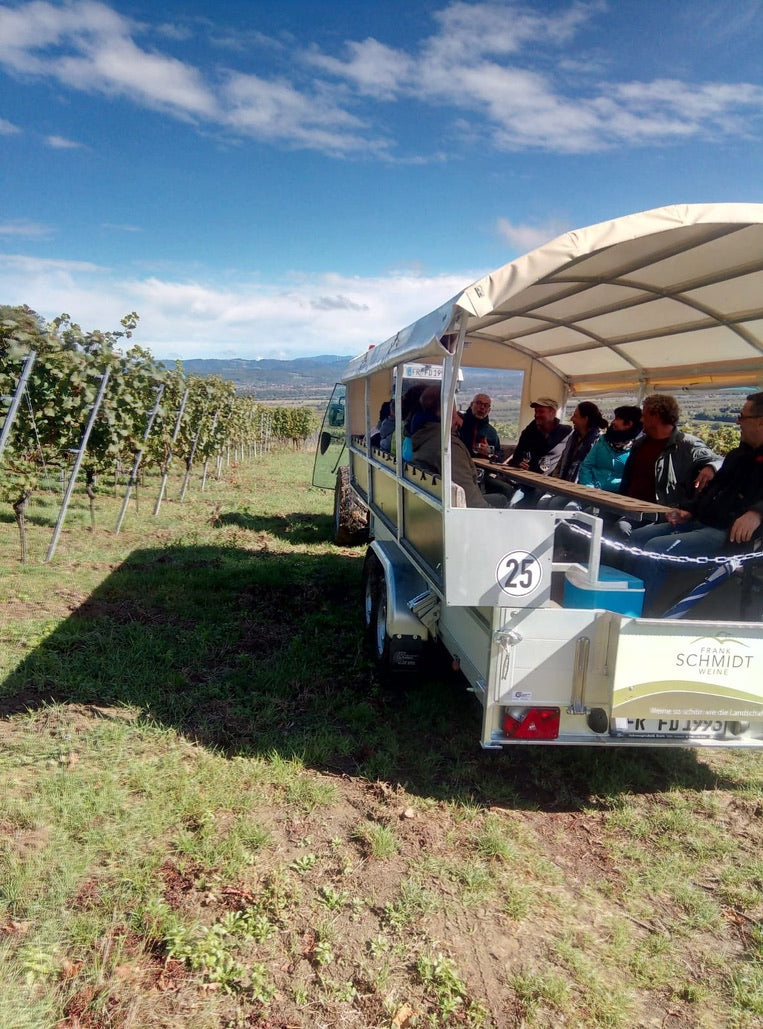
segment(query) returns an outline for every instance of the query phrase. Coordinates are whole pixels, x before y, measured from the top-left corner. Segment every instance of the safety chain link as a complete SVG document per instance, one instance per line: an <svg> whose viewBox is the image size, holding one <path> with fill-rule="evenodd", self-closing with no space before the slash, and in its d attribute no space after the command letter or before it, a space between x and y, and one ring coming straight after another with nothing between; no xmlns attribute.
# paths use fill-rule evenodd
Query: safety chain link
<svg viewBox="0 0 763 1029"><path fill-rule="evenodd" d="M660 562L689 565L725 565L732 561L742 564L749 561L763 559L763 550L737 555L715 556L687 556L667 554L661 554L625 544L602 535L600 543L614 550ZM590 540L593 534L585 528L572 522L567 522L568 527L576 534Z"/></svg>

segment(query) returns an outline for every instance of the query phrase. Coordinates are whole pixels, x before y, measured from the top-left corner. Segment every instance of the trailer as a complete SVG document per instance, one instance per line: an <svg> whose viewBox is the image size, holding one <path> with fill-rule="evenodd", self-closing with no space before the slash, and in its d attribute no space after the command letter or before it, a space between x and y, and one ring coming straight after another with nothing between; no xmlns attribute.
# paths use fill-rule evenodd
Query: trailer
<svg viewBox="0 0 763 1029"><path fill-rule="evenodd" d="M588 398L607 403L638 402L649 392L710 393L727 390L740 407L747 393L763 390L763 204L672 205L569 232L474 282L443 305L351 361L330 403L313 474L316 484L337 486L336 524L341 527L348 498L368 513L368 522L354 528L353 540L367 538L361 603L365 624L379 666L393 672L423 669L434 643L444 646L482 706L481 746L495 750L517 745L763 747L763 637L759 600L761 563L752 543L718 593L721 608L697 605L681 618L643 618L622 592L633 584L607 580L607 551L600 512L574 514L585 533L587 559L571 562L555 556L555 537L572 513L561 509L466 508L462 490L451 478L450 412L462 371L521 372L520 426L530 420L532 398L553 396L569 406ZM441 473L436 476L403 459L400 408L413 365L442 382ZM382 403L393 397L397 431L392 454L383 452L368 443ZM710 567L729 559L708 554Z"/></svg>

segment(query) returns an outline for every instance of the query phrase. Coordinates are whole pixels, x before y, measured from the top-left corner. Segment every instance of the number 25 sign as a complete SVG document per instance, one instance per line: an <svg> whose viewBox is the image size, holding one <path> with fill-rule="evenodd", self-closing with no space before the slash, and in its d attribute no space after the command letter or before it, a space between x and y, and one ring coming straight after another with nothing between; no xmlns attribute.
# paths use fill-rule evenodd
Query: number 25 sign
<svg viewBox="0 0 763 1029"><path fill-rule="evenodd" d="M514 597L523 597L533 592L540 586L542 578L542 567L538 560L531 554L525 551L514 551L505 556L499 564L496 572L499 585L504 592Z"/></svg>

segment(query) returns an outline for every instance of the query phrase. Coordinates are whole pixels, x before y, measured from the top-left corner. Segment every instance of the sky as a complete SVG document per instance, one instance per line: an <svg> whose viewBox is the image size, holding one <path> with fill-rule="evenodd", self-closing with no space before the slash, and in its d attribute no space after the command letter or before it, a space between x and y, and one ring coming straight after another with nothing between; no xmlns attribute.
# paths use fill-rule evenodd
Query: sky
<svg viewBox="0 0 763 1029"><path fill-rule="evenodd" d="M763 201L763 0L565 0L527 3L456 0L171 0L136 2L0 0L0 304L27 304L49 320L65 312L85 329L118 329L121 316L136 310L141 319L133 340L163 360L199 358L289 359L323 354L356 355L434 309L474 280L561 233L618 216L673 203Z"/></svg>

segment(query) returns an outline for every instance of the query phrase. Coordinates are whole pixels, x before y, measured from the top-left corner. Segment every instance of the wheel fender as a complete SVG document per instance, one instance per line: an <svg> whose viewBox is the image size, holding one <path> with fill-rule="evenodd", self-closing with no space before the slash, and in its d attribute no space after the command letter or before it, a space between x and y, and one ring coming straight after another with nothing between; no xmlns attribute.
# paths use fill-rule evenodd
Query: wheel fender
<svg viewBox="0 0 763 1029"><path fill-rule="evenodd" d="M430 638L430 631L409 609L408 602L429 588L428 582L416 569L402 550L394 541L384 540L375 540L368 549L376 555L382 568L387 589L387 630L390 637L417 637L424 641Z"/></svg>

